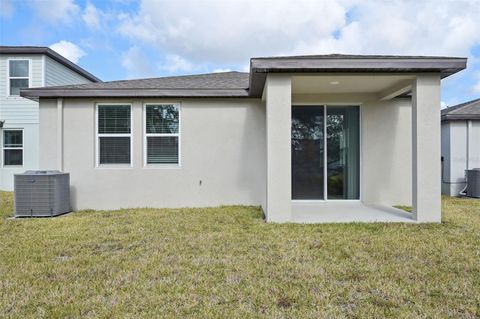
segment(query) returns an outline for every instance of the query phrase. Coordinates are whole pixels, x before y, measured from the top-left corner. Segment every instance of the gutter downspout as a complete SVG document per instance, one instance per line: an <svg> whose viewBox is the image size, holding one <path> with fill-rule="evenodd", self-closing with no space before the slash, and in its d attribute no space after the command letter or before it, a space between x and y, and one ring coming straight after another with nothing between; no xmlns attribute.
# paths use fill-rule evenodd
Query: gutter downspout
<svg viewBox="0 0 480 319"><path fill-rule="evenodd" d="M472 142L473 144L472 134L473 124L472 120L468 120L467 123L467 136L466 155L466 169L469 170L470 168L470 154L473 147Z"/></svg>
<svg viewBox="0 0 480 319"><path fill-rule="evenodd" d="M60 171L63 172L63 118L63 98L57 98L57 162L57 166Z"/></svg>
<svg viewBox="0 0 480 319"><path fill-rule="evenodd" d="M466 123L467 127L466 134L466 140L467 138L466 145L466 167L465 176L467 176L467 172L466 171L470 169L470 154L472 147L471 143L472 141L471 135L472 131L472 120L467 120ZM468 184L466 184L464 188L459 192L459 195L466 196L467 196L467 192ZM467 179L466 182L468 182Z"/></svg>

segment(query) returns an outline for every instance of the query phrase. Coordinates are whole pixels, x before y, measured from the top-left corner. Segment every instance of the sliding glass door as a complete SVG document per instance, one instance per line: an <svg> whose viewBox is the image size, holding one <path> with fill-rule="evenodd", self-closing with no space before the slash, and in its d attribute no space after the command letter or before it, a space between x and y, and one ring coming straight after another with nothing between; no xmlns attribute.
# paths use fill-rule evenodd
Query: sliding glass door
<svg viewBox="0 0 480 319"><path fill-rule="evenodd" d="M360 119L358 106L294 106L292 110L292 200L322 200L327 199L338 200L359 199L360 193Z"/></svg>
<svg viewBox="0 0 480 319"><path fill-rule="evenodd" d="M326 142L327 146L327 199L359 199L359 190L360 150L359 145L360 141L359 136L359 111L357 106L327 106L327 138Z"/></svg>
<svg viewBox="0 0 480 319"><path fill-rule="evenodd" d="M319 200L324 199L324 123L324 106L295 106L292 110L292 137L291 141L292 145L292 199L308 199Z"/></svg>

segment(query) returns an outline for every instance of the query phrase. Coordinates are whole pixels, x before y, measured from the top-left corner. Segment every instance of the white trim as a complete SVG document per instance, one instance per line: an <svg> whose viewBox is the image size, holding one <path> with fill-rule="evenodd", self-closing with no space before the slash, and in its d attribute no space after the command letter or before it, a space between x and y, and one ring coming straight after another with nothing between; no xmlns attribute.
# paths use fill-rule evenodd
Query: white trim
<svg viewBox="0 0 480 319"><path fill-rule="evenodd" d="M1 163L3 168L20 168L24 167L25 163L25 139L24 128L4 128L1 130L2 134L0 135L1 141L0 140L1 150L1 156L0 154ZM5 131L21 131L22 133L22 146L20 147L5 147L4 135ZM7 150L21 150L22 152L22 165L5 165L4 160L4 151Z"/></svg>
<svg viewBox="0 0 480 319"><path fill-rule="evenodd" d="M170 103L166 102L145 102L142 107L143 125L142 131L143 145L143 168L166 169L177 169L181 168L181 120L181 102L174 102ZM178 112L178 133L146 133L147 126L146 111L147 106L153 106L156 105L171 105L175 106ZM148 164L147 161L147 137L178 137L178 164Z"/></svg>
<svg viewBox="0 0 480 319"><path fill-rule="evenodd" d="M467 128L466 133L467 137L466 148L466 169L469 170L470 168L471 162L470 158L473 147L473 142L474 138L472 138L473 136L473 121L471 120L467 120Z"/></svg>
<svg viewBox="0 0 480 319"><path fill-rule="evenodd" d="M46 86L46 56L44 55L42 55L42 85L41 85L42 87Z"/></svg>
<svg viewBox="0 0 480 319"><path fill-rule="evenodd" d="M28 88L32 88L32 58L22 57L8 57L6 61L7 65L6 66L6 97L11 98L23 98L19 95L11 95L10 92L10 80L13 79L28 79ZM10 77L10 61L28 61L29 66L28 69L28 73L29 71L28 77Z"/></svg>
<svg viewBox="0 0 480 319"><path fill-rule="evenodd" d="M94 168L107 169L118 169L133 168L133 103L127 102L123 103L119 102L109 103L107 102L95 103L95 164ZM108 106L111 105L128 105L130 108L130 133L112 134L98 133L98 107L104 105ZM100 159L99 138L102 137L130 137L130 164L99 164Z"/></svg>
<svg viewBox="0 0 480 319"><path fill-rule="evenodd" d="M306 103L296 102L291 104L293 109L294 106L319 106L323 107L324 119L323 127L324 131L324 190L323 199L307 199L303 200L293 199L290 201L293 203L315 203L338 202L361 202L363 194L363 148L362 131L363 127L362 123L363 117L362 115L363 111L363 103L359 102L355 103L348 103L336 102L337 103L310 102ZM327 147L327 106L355 106L359 108L359 199L328 199L328 186Z"/></svg>
<svg viewBox="0 0 480 319"><path fill-rule="evenodd" d="M324 168L324 178L323 176L324 184L323 201L327 202L328 198L328 193L327 195L328 189L328 169L327 165L328 161L327 150L327 106L323 104L324 117L323 121L324 133L323 137L324 155L324 160L323 164Z"/></svg>
<svg viewBox="0 0 480 319"><path fill-rule="evenodd" d="M57 151L57 165L59 170L63 172L63 121L63 98L57 98L57 142L58 146Z"/></svg>

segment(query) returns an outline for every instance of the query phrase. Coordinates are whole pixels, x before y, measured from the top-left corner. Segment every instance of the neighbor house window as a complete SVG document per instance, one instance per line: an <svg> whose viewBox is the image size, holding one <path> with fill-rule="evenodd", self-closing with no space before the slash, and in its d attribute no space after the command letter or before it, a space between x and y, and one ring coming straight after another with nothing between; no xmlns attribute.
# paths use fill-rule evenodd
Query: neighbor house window
<svg viewBox="0 0 480 319"><path fill-rule="evenodd" d="M97 154L97 161L98 165L109 164L131 164L131 105L109 104L97 105Z"/></svg>
<svg viewBox="0 0 480 319"><path fill-rule="evenodd" d="M153 164L170 164L177 165L180 163L179 158L179 152L180 138L179 134L180 128L180 109L178 104L145 104L145 131L146 165Z"/></svg>
<svg viewBox="0 0 480 319"><path fill-rule="evenodd" d="M20 96L20 90L24 88L29 88L29 60L9 60L9 95L14 96Z"/></svg>
<svg viewBox="0 0 480 319"><path fill-rule="evenodd" d="M23 130L3 130L3 166L19 166L23 165Z"/></svg>

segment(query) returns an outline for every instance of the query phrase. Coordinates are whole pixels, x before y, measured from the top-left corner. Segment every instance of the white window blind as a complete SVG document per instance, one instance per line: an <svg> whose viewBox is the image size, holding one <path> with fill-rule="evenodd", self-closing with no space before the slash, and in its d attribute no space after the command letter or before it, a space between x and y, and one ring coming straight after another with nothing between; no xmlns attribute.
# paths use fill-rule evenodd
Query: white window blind
<svg viewBox="0 0 480 319"><path fill-rule="evenodd" d="M147 104L145 107L145 128L146 164L179 164L179 153L180 135L179 131L180 119L179 105L175 104Z"/></svg>
<svg viewBox="0 0 480 319"><path fill-rule="evenodd" d="M103 104L97 106L98 128L98 164L131 164L131 105L111 105Z"/></svg>

